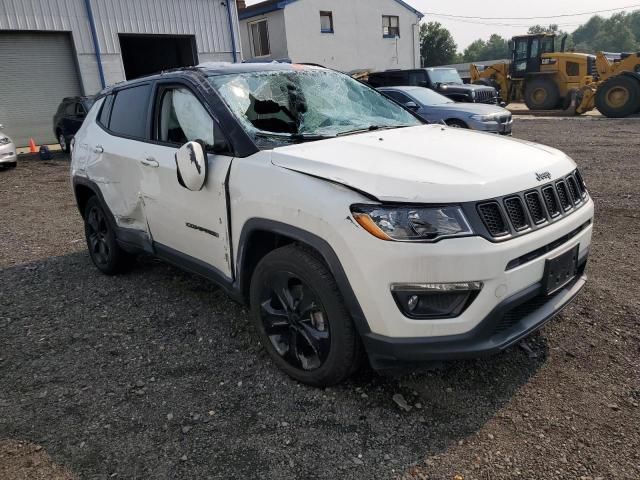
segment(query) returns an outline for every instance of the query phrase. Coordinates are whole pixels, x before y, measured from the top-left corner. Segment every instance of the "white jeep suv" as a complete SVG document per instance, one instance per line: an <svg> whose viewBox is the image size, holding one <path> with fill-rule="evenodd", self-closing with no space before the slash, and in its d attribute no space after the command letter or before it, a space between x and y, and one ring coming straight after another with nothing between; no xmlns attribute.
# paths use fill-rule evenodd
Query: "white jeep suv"
<svg viewBox="0 0 640 480"><path fill-rule="evenodd" d="M233 298L249 305L259 339L277 365L295 379L313 385L334 385L354 372L365 352L374 369L491 354L505 349L543 325L571 301L585 284L585 269L592 233L593 204L574 162L558 150L536 144L436 125L427 125L409 111L346 75L317 67L275 64L207 64L119 84L101 93L76 136L72 159L72 185L84 221L89 252L98 270L111 275L130 267L136 254L146 252L219 283Z"/></svg>

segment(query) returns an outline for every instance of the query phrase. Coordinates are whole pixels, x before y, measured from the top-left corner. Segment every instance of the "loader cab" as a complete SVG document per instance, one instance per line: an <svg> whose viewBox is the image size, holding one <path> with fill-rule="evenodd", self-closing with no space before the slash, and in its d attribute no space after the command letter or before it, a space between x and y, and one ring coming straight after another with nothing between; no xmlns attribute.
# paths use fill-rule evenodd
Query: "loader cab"
<svg viewBox="0 0 640 480"><path fill-rule="evenodd" d="M540 72L540 68L542 63L542 54L547 53L553 53L555 50L555 35L551 34L537 34L533 35L525 35L512 38L512 58L510 76L515 79L526 77L528 74Z"/></svg>

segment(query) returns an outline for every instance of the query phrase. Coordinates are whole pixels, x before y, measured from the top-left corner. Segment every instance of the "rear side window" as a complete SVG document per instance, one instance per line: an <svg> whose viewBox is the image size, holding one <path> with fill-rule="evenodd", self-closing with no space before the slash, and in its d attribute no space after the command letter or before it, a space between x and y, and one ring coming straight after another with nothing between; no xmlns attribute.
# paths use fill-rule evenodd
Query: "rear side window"
<svg viewBox="0 0 640 480"><path fill-rule="evenodd" d="M111 109L113 101L113 95L108 95L104 100L98 119L98 121L103 127L108 128Z"/></svg>
<svg viewBox="0 0 640 480"><path fill-rule="evenodd" d="M109 125L109 129L113 132L120 135L139 138L147 138L147 116L151 89L151 85L147 84L133 87L118 91L115 96L113 103Z"/></svg>
<svg viewBox="0 0 640 480"><path fill-rule="evenodd" d="M67 115L71 115L71 116L76 114L76 104L74 103L68 103L65 108L65 114Z"/></svg>

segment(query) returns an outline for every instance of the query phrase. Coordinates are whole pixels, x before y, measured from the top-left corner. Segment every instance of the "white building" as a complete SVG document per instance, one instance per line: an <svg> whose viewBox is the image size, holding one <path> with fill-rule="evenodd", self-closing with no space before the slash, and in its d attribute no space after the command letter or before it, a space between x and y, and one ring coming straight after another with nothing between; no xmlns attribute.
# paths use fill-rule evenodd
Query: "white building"
<svg viewBox="0 0 640 480"><path fill-rule="evenodd" d="M241 61L236 0L0 0L0 122L19 145L25 145L32 136L39 144L53 142L52 117L63 97L94 94L106 85L175 67L192 65L207 61Z"/></svg>
<svg viewBox="0 0 640 480"><path fill-rule="evenodd" d="M420 68L419 23L423 15L402 0L267 0L239 10L243 57L250 61L289 59L298 63L314 63L343 71L366 69L378 70Z"/></svg>

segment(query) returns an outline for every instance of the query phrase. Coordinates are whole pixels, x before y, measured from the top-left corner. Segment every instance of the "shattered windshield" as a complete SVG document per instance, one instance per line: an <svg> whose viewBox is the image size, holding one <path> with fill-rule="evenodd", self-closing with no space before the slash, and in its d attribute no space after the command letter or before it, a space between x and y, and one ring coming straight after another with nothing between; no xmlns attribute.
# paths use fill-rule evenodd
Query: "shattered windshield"
<svg viewBox="0 0 640 480"><path fill-rule="evenodd" d="M421 125L420 121L404 109L377 92L342 74L324 69L306 68L301 70L267 71L213 76L208 79L260 148L272 148L278 145L309 140L315 140L371 130Z"/></svg>
<svg viewBox="0 0 640 480"><path fill-rule="evenodd" d="M457 70L453 68L449 69L437 69L429 70L429 76L433 84L434 83L444 83L463 84L463 81L460 76Z"/></svg>

